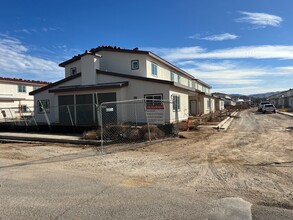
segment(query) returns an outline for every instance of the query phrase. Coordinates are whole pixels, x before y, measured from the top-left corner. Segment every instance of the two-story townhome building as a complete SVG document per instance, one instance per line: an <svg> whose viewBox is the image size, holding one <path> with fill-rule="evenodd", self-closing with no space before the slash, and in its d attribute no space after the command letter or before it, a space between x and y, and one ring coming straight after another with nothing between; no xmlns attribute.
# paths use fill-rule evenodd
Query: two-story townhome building
<svg viewBox="0 0 293 220"><path fill-rule="evenodd" d="M174 101L178 109L178 114L179 120L184 120L191 114L207 113L212 110L212 97L210 94L211 87L205 83L195 78L186 72L149 51L141 51L136 48L132 50L113 47L101 47L95 48L73 57L58 65L65 68L65 78L49 85L32 92L29 94L34 95L35 104L41 108L35 113L36 120L45 122L44 111L47 105L46 114L50 121L56 123L69 123L69 118L66 114L66 108L70 113L70 119L77 125L96 123L98 119L94 105L95 106L99 105L104 102L130 100L136 99L159 100L175 100L164 107L165 111L165 121L168 123L175 121L174 107ZM113 115L112 119L127 121L127 114L134 114L128 110L118 106L111 110ZM146 120L143 108L138 115L138 119L142 122Z"/></svg>
<svg viewBox="0 0 293 220"><path fill-rule="evenodd" d="M33 97L29 95L30 92L48 84L47 82L38 81L32 80L28 80L13 78L8 78L0 77L0 120L10 118L19 118L26 115L30 114L30 111L33 111L34 102Z"/></svg>
<svg viewBox="0 0 293 220"><path fill-rule="evenodd" d="M289 108L293 108L293 89L291 89L284 91L270 96L269 98L268 96L268 100L278 108L283 108L281 107Z"/></svg>

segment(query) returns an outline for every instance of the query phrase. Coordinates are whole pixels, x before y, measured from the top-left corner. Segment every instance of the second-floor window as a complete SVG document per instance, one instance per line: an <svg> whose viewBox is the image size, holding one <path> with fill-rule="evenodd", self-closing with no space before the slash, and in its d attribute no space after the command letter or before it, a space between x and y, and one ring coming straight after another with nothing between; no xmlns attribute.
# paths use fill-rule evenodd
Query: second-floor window
<svg viewBox="0 0 293 220"><path fill-rule="evenodd" d="M180 85L181 83L181 78L178 74L177 79L177 81Z"/></svg>
<svg viewBox="0 0 293 220"><path fill-rule="evenodd" d="M175 74L172 72L170 72L170 80L174 82L175 80Z"/></svg>
<svg viewBox="0 0 293 220"><path fill-rule="evenodd" d="M71 69L70 67L70 75L74 75L78 72L77 71L76 67L72 67Z"/></svg>
<svg viewBox="0 0 293 220"><path fill-rule="evenodd" d="M135 70L139 69L139 60L131 60L131 70Z"/></svg>
<svg viewBox="0 0 293 220"><path fill-rule="evenodd" d="M157 68L158 70L157 64L153 63L151 65L151 72L153 76L157 76Z"/></svg>
<svg viewBox="0 0 293 220"><path fill-rule="evenodd" d="M24 85L18 85L18 92L20 92L25 93L26 91L26 86Z"/></svg>

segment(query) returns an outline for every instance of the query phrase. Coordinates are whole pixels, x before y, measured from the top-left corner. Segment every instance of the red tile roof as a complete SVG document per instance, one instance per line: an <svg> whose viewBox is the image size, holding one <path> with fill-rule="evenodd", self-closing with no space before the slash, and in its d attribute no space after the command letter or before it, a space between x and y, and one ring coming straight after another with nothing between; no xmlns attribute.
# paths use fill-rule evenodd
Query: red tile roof
<svg viewBox="0 0 293 220"><path fill-rule="evenodd" d="M19 78L12 78L4 77L0 77L0 81L16 82L21 83L34 84L43 85L47 85L51 83L49 82L42 81L32 80L27 80Z"/></svg>

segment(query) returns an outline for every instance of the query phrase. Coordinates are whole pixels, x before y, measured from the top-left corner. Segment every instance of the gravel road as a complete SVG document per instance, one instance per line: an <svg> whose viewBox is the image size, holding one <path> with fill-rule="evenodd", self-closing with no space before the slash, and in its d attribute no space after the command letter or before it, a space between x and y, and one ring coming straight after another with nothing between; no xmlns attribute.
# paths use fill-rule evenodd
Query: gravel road
<svg viewBox="0 0 293 220"><path fill-rule="evenodd" d="M219 201L228 198L239 198L251 205L252 219L293 219L293 119L284 115L274 114L259 114L254 109L241 112L233 122L227 132L219 132L210 128L202 128L198 131L189 132L182 135L187 138L176 138L137 146L133 145L127 148L109 147L104 155L94 148L62 144L36 143L1 143L0 150L0 219L216 219L212 217L219 207Z"/></svg>

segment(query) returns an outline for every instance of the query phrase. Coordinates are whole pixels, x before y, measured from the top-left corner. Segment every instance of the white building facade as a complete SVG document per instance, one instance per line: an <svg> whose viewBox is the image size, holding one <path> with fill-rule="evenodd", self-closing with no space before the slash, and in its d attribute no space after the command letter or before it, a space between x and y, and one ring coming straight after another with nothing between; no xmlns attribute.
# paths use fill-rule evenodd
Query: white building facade
<svg viewBox="0 0 293 220"><path fill-rule="evenodd" d="M86 124L95 123L99 120L94 106L99 105L104 102L130 100L136 99L161 100L173 100L177 103L179 120L186 120L190 114L201 114L208 113L215 110L214 98L210 94L210 86L170 63L149 51L141 51L137 49L129 50L110 47L98 47L75 57L58 65L65 68L65 78L33 92L35 103L40 108L35 114L37 121L41 121L45 122L46 117L52 122L57 123L68 122L70 115L70 120L77 124ZM164 106L166 123L171 123L175 120L174 107L172 103ZM116 106L112 116L117 119L127 121L127 114L132 114L121 107ZM140 109L142 113L138 117L139 121L145 122L144 109ZM67 116L65 114L66 110L71 113ZM65 111L61 111L62 107Z"/></svg>
<svg viewBox="0 0 293 220"><path fill-rule="evenodd" d="M0 77L0 120L4 120L6 118L19 118L25 116L29 114L33 111L34 101L33 96L30 96L29 93L44 86L48 85L49 83L40 81L28 80L12 78L6 78Z"/></svg>

